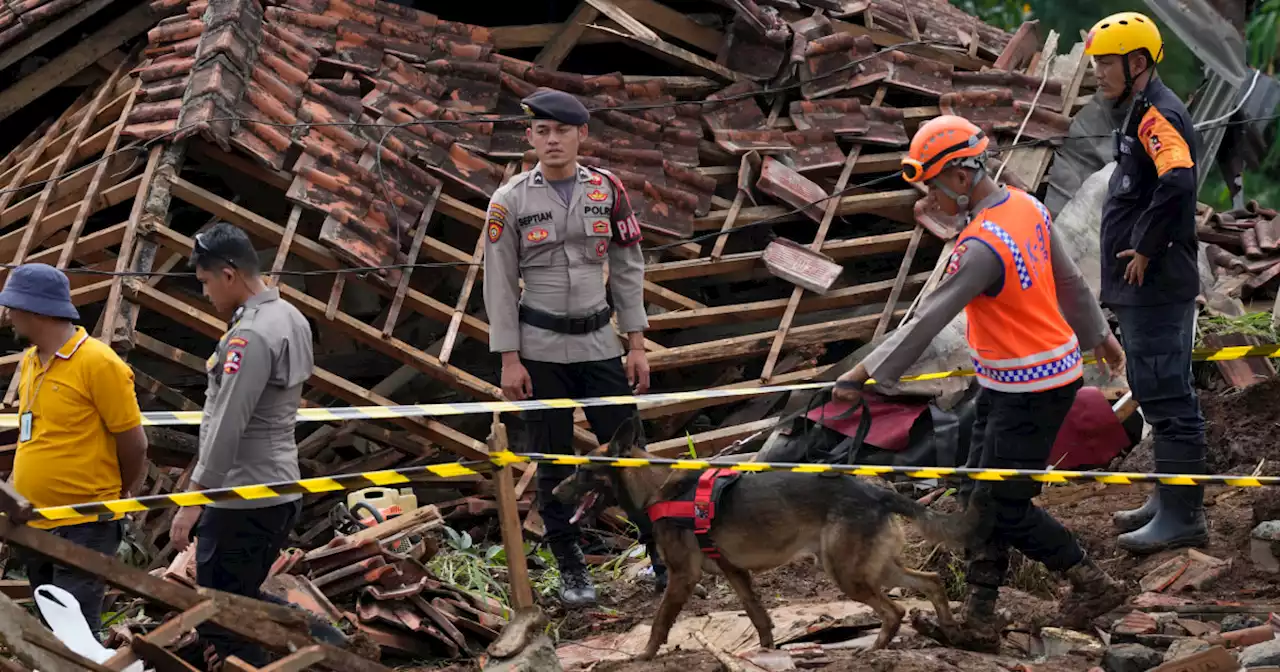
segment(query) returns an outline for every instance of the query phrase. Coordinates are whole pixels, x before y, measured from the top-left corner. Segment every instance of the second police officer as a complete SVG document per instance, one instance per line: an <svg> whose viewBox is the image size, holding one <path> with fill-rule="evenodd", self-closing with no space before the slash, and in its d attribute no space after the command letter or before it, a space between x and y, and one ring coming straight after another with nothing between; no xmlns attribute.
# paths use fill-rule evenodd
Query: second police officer
<svg viewBox="0 0 1280 672"><path fill-rule="evenodd" d="M484 299L490 326L490 351L502 354L502 391L509 400L593 397L647 392L650 381L643 333L648 324L643 295L644 261L640 246L641 232L623 184L608 171L581 165L577 160L581 143L588 137L589 112L575 96L543 87L521 101L532 120L525 134L539 161L532 170L518 174L493 194L485 223ZM579 532L570 508L551 495L554 487L572 473L572 467L542 464L538 467L537 490L538 510L545 524L545 535L561 574L560 600L569 607L594 603L596 595L578 542ZM528 412L528 450L549 453L573 453L573 409ZM584 411L598 442L605 443L636 410L632 405L589 407ZM665 584L665 572L652 539L648 519L641 516L636 522L653 563L659 591ZM624 365L623 346L610 321L616 310L618 329L626 335L627 351ZM603 276L608 262L609 281Z"/></svg>

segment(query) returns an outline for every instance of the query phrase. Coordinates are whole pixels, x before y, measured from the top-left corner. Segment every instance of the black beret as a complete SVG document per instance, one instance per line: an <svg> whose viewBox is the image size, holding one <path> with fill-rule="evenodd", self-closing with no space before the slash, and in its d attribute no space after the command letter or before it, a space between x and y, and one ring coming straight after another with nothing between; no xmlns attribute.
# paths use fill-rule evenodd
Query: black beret
<svg viewBox="0 0 1280 672"><path fill-rule="evenodd" d="M587 124L589 120L589 113L586 107L574 96L564 92L547 88L540 88L536 91L522 100L523 108L536 119L547 119L578 126Z"/></svg>

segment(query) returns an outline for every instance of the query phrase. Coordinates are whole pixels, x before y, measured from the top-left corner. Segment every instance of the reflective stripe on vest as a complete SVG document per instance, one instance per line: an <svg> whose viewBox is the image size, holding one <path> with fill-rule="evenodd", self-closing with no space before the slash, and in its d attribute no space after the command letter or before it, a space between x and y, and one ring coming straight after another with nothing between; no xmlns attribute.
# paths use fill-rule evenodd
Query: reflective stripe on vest
<svg viewBox="0 0 1280 672"><path fill-rule="evenodd" d="M1000 258L1004 269L1004 282L995 296L982 294L966 306L969 344L980 385L1001 392L1034 392L1052 389L1071 383L1083 375L1082 355L1076 336L1062 316L1057 299L1051 260L1050 216L1033 196L1009 187L1009 197L977 214L961 235L959 242L981 242Z"/></svg>

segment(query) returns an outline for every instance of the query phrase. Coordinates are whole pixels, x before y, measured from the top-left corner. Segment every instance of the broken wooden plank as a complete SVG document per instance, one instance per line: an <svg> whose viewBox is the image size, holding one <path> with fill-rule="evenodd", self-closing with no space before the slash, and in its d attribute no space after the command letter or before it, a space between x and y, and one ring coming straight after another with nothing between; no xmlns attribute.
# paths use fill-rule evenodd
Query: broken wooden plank
<svg viewBox="0 0 1280 672"><path fill-rule="evenodd" d="M767 353L772 344L776 331L769 331L670 348L650 354L648 358L651 370L658 371L747 357ZM844 319L793 328L789 333L785 345L796 347L869 337L874 327L879 315L872 315Z"/></svg>
<svg viewBox="0 0 1280 672"><path fill-rule="evenodd" d="M211 598L219 608L210 620L215 624L275 651L288 652L315 645L315 641L306 633L310 626L305 617L293 609L208 589L195 590L150 574L120 561L38 529L16 524L5 518L0 518L0 534L7 542L36 552L56 560L60 564L101 577L110 585L173 609L185 611ZM327 645L320 645L327 655L321 666L334 672L389 672L388 668L347 651Z"/></svg>
<svg viewBox="0 0 1280 672"><path fill-rule="evenodd" d="M112 288L102 320L102 328L97 336L101 340L110 343L114 340L115 326L122 309L121 300L124 279L123 274L127 269L138 234L138 229L144 214L147 196L154 181L164 153L164 145L156 145L151 149L141 183L139 185L134 204L121 246L121 252L117 259Z"/></svg>
<svg viewBox="0 0 1280 672"><path fill-rule="evenodd" d="M632 44L657 57L680 66L686 66L693 70L724 81L739 81L747 79L744 75L724 67L712 61L657 38L643 37L635 35L628 35L619 31L593 24L594 31L616 36L628 43ZM603 4L608 0L593 0L593 2Z"/></svg>
<svg viewBox="0 0 1280 672"><path fill-rule="evenodd" d="M756 267L763 254L762 250L725 255L718 262L705 259L665 262L647 265L645 277L654 282L665 282L673 280L720 275L749 271ZM837 261L870 255L903 251L907 248L912 232L906 231L825 242L820 252Z"/></svg>
<svg viewBox="0 0 1280 672"><path fill-rule="evenodd" d="M545 44L533 61L536 66L550 70L558 70L570 52L583 36L588 26L600 16L600 11L587 2L583 1L579 3L577 7L555 35L549 40Z"/></svg>
<svg viewBox="0 0 1280 672"><path fill-rule="evenodd" d="M267 280L268 286L278 284L290 249L303 211L302 206L294 204L291 209L284 231L271 267L271 272Z"/></svg>

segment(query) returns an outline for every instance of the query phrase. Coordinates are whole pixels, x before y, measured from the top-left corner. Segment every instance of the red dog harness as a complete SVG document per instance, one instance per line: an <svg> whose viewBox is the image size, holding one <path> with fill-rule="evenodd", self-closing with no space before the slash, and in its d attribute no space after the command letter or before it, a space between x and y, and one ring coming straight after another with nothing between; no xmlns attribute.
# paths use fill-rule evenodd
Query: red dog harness
<svg viewBox="0 0 1280 672"><path fill-rule="evenodd" d="M732 469L707 469L700 476L690 498L659 502L648 507L647 512L651 520L656 522L662 519L672 519L683 527L691 527L697 537L700 549L710 558L716 559L721 556L710 535L711 527L715 517L717 504L727 488L737 480L741 473Z"/></svg>

